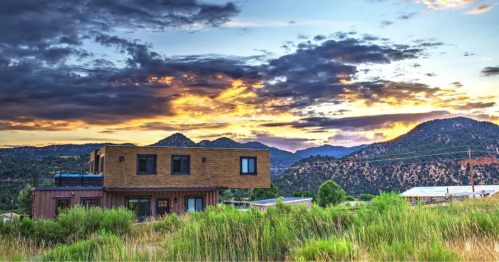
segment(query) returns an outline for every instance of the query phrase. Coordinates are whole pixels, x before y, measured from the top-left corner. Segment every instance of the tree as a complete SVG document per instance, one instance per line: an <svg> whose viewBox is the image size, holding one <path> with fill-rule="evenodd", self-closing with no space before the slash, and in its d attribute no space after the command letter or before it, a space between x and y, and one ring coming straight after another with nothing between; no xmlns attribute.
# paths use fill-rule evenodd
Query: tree
<svg viewBox="0 0 499 262"><path fill-rule="evenodd" d="M362 201L369 201L373 199L374 197L373 195L365 193L364 193L360 195L359 199Z"/></svg>
<svg viewBox="0 0 499 262"><path fill-rule="evenodd" d="M301 192L296 192L292 194L292 197L308 197L312 198L312 202L316 202L317 200L317 195L313 193L309 192L305 192L299 191Z"/></svg>
<svg viewBox="0 0 499 262"><path fill-rule="evenodd" d="M277 198L278 194L278 190L276 186L271 182L270 184L270 188L261 188L253 190L252 194L250 196L250 201L268 199Z"/></svg>
<svg viewBox="0 0 499 262"><path fill-rule="evenodd" d="M351 196L347 196L343 199L346 201L355 201L355 198Z"/></svg>
<svg viewBox="0 0 499 262"><path fill-rule="evenodd" d="M226 190L222 192L219 195L219 197L220 201L227 201L231 200L234 196L231 190Z"/></svg>
<svg viewBox="0 0 499 262"><path fill-rule="evenodd" d="M19 209L19 213L20 212L23 214L31 215L31 200L32 194L31 187L33 187L29 184L28 183L25 189L25 190L20 191L18 197L18 201L17 205Z"/></svg>
<svg viewBox="0 0 499 262"><path fill-rule="evenodd" d="M340 188L338 184L331 180L329 180L325 182L319 187L319 205L323 207L325 207L329 205L335 205L341 203L345 197L346 194L344 190Z"/></svg>

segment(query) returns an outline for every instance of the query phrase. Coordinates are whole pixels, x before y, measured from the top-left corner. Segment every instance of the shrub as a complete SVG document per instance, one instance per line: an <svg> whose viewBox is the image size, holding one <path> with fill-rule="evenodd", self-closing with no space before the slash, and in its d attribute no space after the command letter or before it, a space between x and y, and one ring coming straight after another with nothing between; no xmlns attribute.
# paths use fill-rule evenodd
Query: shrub
<svg viewBox="0 0 499 262"><path fill-rule="evenodd" d="M345 196L344 200L347 201L355 201L355 198L351 196Z"/></svg>
<svg viewBox="0 0 499 262"><path fill-rule="evenodd" d="M113 234L107 233L104 231L100 231L88 240L80 241L72 245L60 245L50 252L47 253L42 256L42 261L94 261L99 259L95 256L111 250L114 252L119 252L124 248L123 241Z"/></svg>
<svg viewBox="0 0 499 262"><path fill-rule="evenodd" d="M374 197L373 195L365 193L364 193L360 195L359 200L364 201L371 201Z"/></svg>
<svg viewBox="0 0 499 262"><path fill-rule="evenodd" d="M100 220L99 229L103 229L114 234L118 235L122 235L130 233L132 225L135 221L135 214L131 211L123 207L112 209L105 209L101 222Z"/></svg>
<svg viewBox="0 0 499 262"><path fill-rule="evenodd" d="M355 252L353 243L347 240L343 239L336 239L331 241L327 240L314 240L306 241L304 246L296 249L292 251L288 258L289 261L347 261L351 260L355 258Z"/></svg>
<svg viewBox="0 0 499 262"><path fill-rule="evenodd" d="M30 238L36 236L34 235L36 227L35 226L35 222L31 219L28 217L26 217L19 221L18 222L17 230L18 230L20 235L24 237Z"/></svg>
<svg viewBox="0 0 499 262"><path fill-rule="evenodd" d="M336 205L342 202L345 196L345 191L339 187L339 185L334 182L335 181L329 180L325 182L319 187L319 205L323 207L325 207L332 204L332 205Z"/></svg>

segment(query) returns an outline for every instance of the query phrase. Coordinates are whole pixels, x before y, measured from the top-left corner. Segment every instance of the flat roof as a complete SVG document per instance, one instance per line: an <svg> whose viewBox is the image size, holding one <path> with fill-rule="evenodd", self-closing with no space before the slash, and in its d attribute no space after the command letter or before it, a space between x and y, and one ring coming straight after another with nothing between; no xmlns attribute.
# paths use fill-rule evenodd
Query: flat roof
<svg viewBox="0 0 499 262"><path fill-rule="evenodd" d="M86 190L103 190L103 187L101 186L89 187L91 186L70 186L66 187L62 186L60 186L55 187L34 187L30 189L33 191L68 191L73 190L71 191Z"/></svg>
<svg viewBox="0 0 499 262"><path fill-rule="evenodd" d="M254 201L248 201L248 203L256 205L275 205L276 201L280 198L276 198L274 199L270 199ZM299 201L312 200L312 198L302 197L288 197L286 198L281 198L281 201L284 203L298 202Z"/></svg>
<svg viewBox="0 0 499 262"><path fill-rule="evenodd" d="M472 186L436 186L434 187L415 187L400 194L399 196L408 197L432 197L445 196L446 193L452 194L463 193L467 193L472 192ZM475 193L484 190L492 190L499 193L499 185L475 185Z"/></svg>
<svg viewBox="0 0 499 262"><path fill-rule="evenodd" d="M173 148L171 149L180 148L199 149L204 149L208 150L212 149L229 150L249 150L266 151L270 151L270 149L263 149L243 148L228 148L208 147L182 147L162 146L141 146L121 145L106 145L102 147L100 148L102 148L106 146L113 147L124 147L143 148ZM93 152L96 150L92 151Z"/></svg>
<svg viewBox="0 0 499 262"><path fill-rule="evenodd" d="M98 178L103 176L101 175L89 175L73 174L56 174L55 177L76 177L81 178L83 175L83 178Z"/></svg>

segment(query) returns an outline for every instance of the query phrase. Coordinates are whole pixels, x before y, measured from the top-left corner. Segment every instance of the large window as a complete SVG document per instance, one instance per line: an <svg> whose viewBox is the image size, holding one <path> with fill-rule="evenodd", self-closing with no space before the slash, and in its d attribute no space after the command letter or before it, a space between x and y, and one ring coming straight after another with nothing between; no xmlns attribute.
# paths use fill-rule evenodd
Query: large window
<svg viewBox="0 0 499 262"><path fill-rule="evenodd" d="M148 198L131 198L129 199L128 200L128 209L134 211L138 218L139 217L146 217L151 215L150 204L150 199Z"/></svg>
<svg viewBox="0 0 499 262"><path fill-rule="evenodd" d="M90 163L90 173L94 174L95 172L95 162L93 158Z"/></svg>
<svg viewBox="0 0 499 262"><path fill-rule="evenodd" d="M86 207L99 206L100 206L100 198L98 197L94 197L92 198L82 198L81 201L82 206Z"/></svg>
<svg viewBox="0 0 499 262"><path fill-rule="evenodd" d="M186 197L186 207L189 212L202 212L204 208L204 197Z"/></svg>
<svg viewBox="0 0 499 262"><path fill-rule="evenodd" d="M60 210L62 210L66 209L70 207L70 198L57 198L56 205L56 211L55 211L58 216Z"/></svg>
<svg viewBox="0 0 499 262"><path fill-rule="evenodd" d="M142 154L138 154L137 157L137 174L144 175L156 175L157 163L157 155L153 155L149 154L148 155Z"/></svg>
<svg viewBox="0 0 499 262"><path fill-rule="evenodd" d="M104 166L105 161L103 160L105 160L105 156L101 156L100 163L100 172L103 174L105 170L105 164Z"/></svg>
<svg viewBox="0 0 499 262"><path fill-rule="evenodd" d="M241 175L256 175L257 173L257 158L255 157L242 157L240 158L241 170Z"/></svg>
<svg viewBox="0 0 499 262"><path fill-rule="evenodd" d="M190 156L174 156L176 155L172 156L172 174L175 175L189 175L190 173Z"/></svg>

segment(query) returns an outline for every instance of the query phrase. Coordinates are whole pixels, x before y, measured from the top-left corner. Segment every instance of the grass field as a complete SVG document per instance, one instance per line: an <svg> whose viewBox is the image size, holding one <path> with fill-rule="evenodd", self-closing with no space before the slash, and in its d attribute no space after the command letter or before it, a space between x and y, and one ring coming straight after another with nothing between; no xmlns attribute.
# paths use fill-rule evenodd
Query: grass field
<svg viewBox="0 0 499 262"><path fill-rule="evenodd" d="M27 259L57 261L64 260L81 261L96 260L201 261L270 261L409 261L482 261L499 260L499 201L491 199L456 202L446 206L410 206L402 199L393 194L383 194L374 199L369 207L352 211L337 207L320 208L315 207L308 211L306 206L292 207L281 203L264 213L256 211L242 212L227 206L210 207L201 213L193 213L180 217L172 215L157 223L134 226L129 230L120 231L100 229L82 236L70 238L58 243L14 234L3 234L0 238L0 256L5 260L23 260Z"/></svg>

